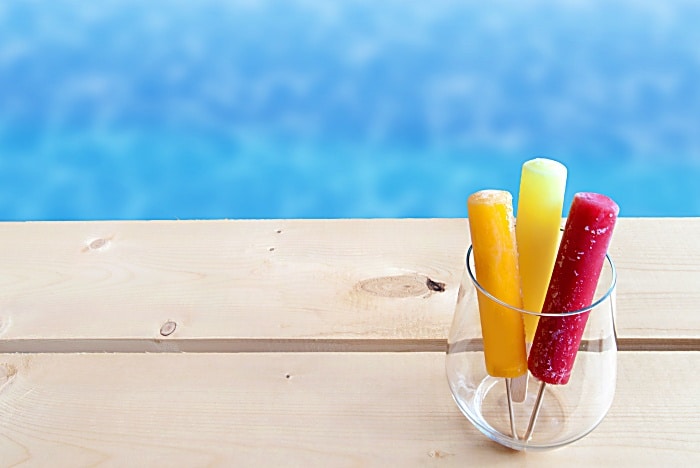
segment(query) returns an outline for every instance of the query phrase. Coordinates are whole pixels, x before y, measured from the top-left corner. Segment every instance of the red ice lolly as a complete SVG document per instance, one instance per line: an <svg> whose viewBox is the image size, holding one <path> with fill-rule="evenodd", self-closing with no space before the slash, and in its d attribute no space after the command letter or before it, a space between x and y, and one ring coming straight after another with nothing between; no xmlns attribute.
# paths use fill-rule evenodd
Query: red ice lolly
<svg viewBox="0 0 700 468"><path fill-rule="evenodd" d="M571 312L585 308L591 305L610 241L619 210L618 205L607 196L595 193L586 192L575 194L567 220L543 307L542 313ZM528 367L533 376L548 384L566 384L569 380L589 312L561 317L544 316L540 318L528 360Z"/></svg>

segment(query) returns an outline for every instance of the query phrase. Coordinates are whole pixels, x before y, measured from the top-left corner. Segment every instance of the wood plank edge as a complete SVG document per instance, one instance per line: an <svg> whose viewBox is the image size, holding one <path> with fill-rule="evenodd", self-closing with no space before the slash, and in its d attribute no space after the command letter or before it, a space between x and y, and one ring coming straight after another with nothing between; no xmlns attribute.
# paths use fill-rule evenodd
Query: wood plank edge
<svg viewBox="0 0 700 468"><path fill-rule="evenodd" d="M151 340L145 339L78 339L30 339L0 340L0 353L141 353L145 352L160 353L223 353L290 352L446 352L446 341L442 339L427 340L423 339L324 339L236 338L176 339Z"/></svg>
<svg viewBox="0 0 700 468"><path fill-rule="evenodd" d="M42 339L12 339L0 340L0 353L185 353L223 353L290 352L446 352L448 348L446 339L352 339L274 338L247 338L153 339L134 338L118 339L81 338L71 339ZM622 352L657 351L700 351L700 338L661 339L657 338L622 338L617 341L618 350ZM471 345L452 345L459 351L479 351L481 347L478 342ZM582 349L586 349L588 345L582 342Z"/></svg>

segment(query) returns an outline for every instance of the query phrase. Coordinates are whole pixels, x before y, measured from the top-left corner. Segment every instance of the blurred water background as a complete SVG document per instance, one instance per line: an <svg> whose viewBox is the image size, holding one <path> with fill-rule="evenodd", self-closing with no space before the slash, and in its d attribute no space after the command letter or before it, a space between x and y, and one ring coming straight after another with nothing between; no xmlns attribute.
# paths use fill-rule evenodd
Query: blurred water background
<svg viewBox="0 0 700 468"><path fill-rule="evenodd" d="M0 220L405 217L465 217L465 197L480 188L504 188L516 194L521 163L538 155L559 160L569 166L568 202L577 191L602 191L617 200L624 216L700 216L700 3L693 1L510 1L304 0L190 1L84 0L10 1L0 2Z"/></svg>

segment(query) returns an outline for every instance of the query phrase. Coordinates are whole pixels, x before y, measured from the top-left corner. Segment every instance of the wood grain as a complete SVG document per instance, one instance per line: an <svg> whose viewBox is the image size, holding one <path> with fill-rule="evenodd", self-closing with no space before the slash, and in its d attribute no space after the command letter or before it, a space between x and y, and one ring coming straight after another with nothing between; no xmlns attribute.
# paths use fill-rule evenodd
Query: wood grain
<svg viewBox="0 0 700 468"><path fill-rule="evenodd" d="M613 408L600 427L589 436L563 450L541 453L514 453L490 441L473 428L451 400L444 372L444 354L440 353L105 354L0 354L0 466L273 466L487 466L510 463L526 466L574 464L590 466L594 464L633 466L668 465L689 466L700 461L700 412L697 405L700 383L695 374L700 362L699 353L621 353L618 388Z"/></svg>
<svg viewBox="0 0 700 468"><path fill-rule="evenodd" d="M0 286L0 352L78 351L161 351L272 350L277 342L297 345L286 350L358 350L442 350L451 320L469 234L465 219L309 220L1 223L0 228L0 253L3 263ZM700 300L700 219L620 219L610 251L619 271L618 308L618 333L622 343L654 349L658 340L683 339L684 349L699 349L700 314L694 313ZM160 330L169 321L176 326L166 337Z"/></svg>

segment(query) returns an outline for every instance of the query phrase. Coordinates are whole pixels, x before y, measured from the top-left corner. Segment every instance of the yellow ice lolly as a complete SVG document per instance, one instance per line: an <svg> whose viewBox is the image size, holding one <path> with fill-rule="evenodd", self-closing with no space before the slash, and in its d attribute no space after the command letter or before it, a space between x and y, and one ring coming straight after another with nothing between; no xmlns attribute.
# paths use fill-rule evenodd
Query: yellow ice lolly
<svg viewBox="0 0 700 468"><path fill-rule="evenodd" d="M473 250L476 279L483 288L493 296L507 304L520 308L521 302L516 243L511 194L505 191L495 190L482 190L471 195L467 202L469 225ZM519 314L495 302L478 291L478 299L486 368L489 375L496 377L514 378L524 374L527 370L523 323Z"/></svg>
<svg viewBox="0 0 700 468"><path fill-rule="evenodd" d="M536 158L524 163L522 167L518 204L516 230L522 293L523 308L528 311L541 312L558 249L567 172L566 166L556 161L542 158ZM531 344L537 327L538 317L523 314L526 341Z"/></svg>

